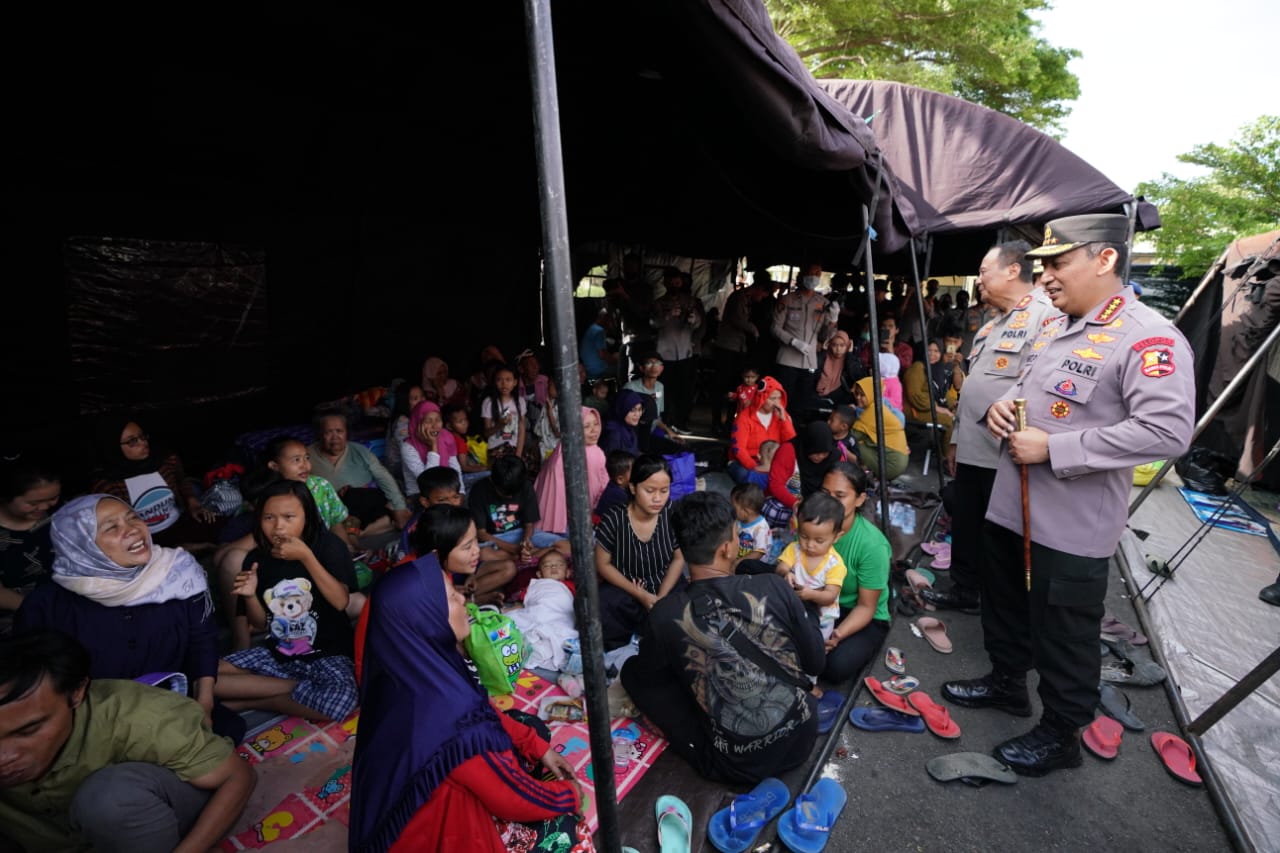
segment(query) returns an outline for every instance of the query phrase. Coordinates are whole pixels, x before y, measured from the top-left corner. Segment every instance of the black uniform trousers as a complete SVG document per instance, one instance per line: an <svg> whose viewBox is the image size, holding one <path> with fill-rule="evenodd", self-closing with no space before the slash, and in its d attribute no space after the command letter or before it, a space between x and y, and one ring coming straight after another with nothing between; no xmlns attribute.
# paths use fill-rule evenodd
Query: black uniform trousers
<svg viewBox="0 0 1280 853"><path fill-rule="evenodd" d="M1064 725L1086 727L1094 718L1099 698L1100 661L1099 626L1104 610L1109 570L1109 559L1077 556L1032 543L1032 590L1028 592L1025 585L1022 536L990 522L985 529L989 560L981 575L983 642L996 672L1020 677L1033 667L1040 675L1038 691L1046 714Z"/></svg>
<svg viewBox="0 0 1280 853"><path fill-rule="evenodd" d="M976 593L981 589L980 571L986 560L984 537L985 518L996 473L996 469L957 463L955 478L953 482L954 500L951 508L951 560L950 578L955 585Z"/></svg>

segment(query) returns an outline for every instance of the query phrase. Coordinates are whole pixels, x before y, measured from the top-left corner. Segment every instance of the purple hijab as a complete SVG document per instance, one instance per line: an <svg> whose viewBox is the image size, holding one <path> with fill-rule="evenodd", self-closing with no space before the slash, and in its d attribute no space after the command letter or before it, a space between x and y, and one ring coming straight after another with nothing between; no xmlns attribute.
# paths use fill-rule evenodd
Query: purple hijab
<svg viewBox="0 0 1280 853"><path fill-rule="evenodd" d="M360 688L361 714L353 767L349 846L352 851L385 851L393 845L411 819L455 768L478 754L510 750L513 746L486 694L466 665L449 624L444 572L435 553L392 568L378 583L371 597Z"/></svg>
<svg viewBox="0 0 1280 853"><path fill-rule="evenodd" d="M623 389L617 393L609 419L604 424L599 446L606 454L614 450L623 450L634 455L639 455L637 428L625 423L625 417L635 406L644 404L645 397L633 390Z"/></svg>

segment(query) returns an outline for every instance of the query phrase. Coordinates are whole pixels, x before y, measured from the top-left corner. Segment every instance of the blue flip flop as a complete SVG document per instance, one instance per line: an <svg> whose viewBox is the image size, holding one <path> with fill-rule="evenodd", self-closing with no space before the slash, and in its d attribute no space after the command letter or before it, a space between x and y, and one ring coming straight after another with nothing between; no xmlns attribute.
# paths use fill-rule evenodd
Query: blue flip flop
<svg viewBox="0 0 1280 853"><path fill-rule="evenodd" d="M914 733L922 733L927 729L923 720L920 716L912 716L881 707L864 707L852 709L849 716L851 723L858 728L871 732L900 731Z"/></svg>
<svg viewBox="0 0 1280 853"><path fill-rule="evenodd" d="M818 719L818 734L824 734L830 731L838 716L845 699L844 695L835 691L827 690L819 700L817 713Z"/></svg>
<svg viewBox="0 0 1280 853"><path fill-rule="evenodd" d="M770 777L763 780L748 794L737 796L729 806L713 814L708 824L707 833L712 846L723 853L742 853L751 847L758 835L761 828L782 812L791 799L790 791L780 779Z"/></svg>
<svg viewBox="0 0 1280 853"><path fill-rule="evenodd" d="M680 798L670 795L662 795L655 801L655 813L659 843L661 853L689 853L692 825L692 820L689 808Z"/></svg>
<svg viewBox="0 0 1280 853"><path fill-rule="evenodd" d="M844 807L847 797L840 783L830 778L820 778L808 793L798 796L794 807L783 814L778 823L778 835L786 847L795 853L818 853L825 848L832 827Z"/></svg>

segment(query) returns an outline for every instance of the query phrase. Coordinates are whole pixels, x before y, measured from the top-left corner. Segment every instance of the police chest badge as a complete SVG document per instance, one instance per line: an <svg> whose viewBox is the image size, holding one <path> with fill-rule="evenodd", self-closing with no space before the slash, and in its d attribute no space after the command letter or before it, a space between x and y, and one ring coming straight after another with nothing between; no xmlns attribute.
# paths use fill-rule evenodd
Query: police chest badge
<svg viewBox="0 0 1280 853"><path fill-rule="evenodd" d="M1072 379L1064 379L1055 385L1053 389L1056 392L1064 396L1075 397L1078 393Z"/></svg>
<svg viewBox="0 0 1280 853"><path fill-rule="evenodd" d="M1102 333L1087 334L1087 339L1093 343L1101 344L1114 342L1116 338L1110 335Z"/></svg>
<svg viewBox="0 0 1280 853"><path fill-rule="evenodd" d="M1076 355L1084 359L1101 361L1104 358L1102 354L1098 353L1090 347L1080 349L1076 349L1071 352Z"/></svg>
<svg viewBox="0 0 1280 853"><path fill-rule="evenodd" d="M1071 408L1070 404L1061 400L1057 400L1052 403L1050 407L1050 413L1054 418L1061 419L1066 417L1070 414Z"/></svg>
<svg viewBox="0 0 1280 853"><path fill-rule="evenodd" d="M1140 370L1142 375L1153 378L1159 378L1175 373L1175 368L1172 351L1164 347L1154 347L1141 352L1142 364Z"/></svg>
<svg viewBox="0 0 1280 853"><path fill-rule="evenodd" d="M1009 363L1009 359L1004 356L1000 356L995 359L994 364L995 369L1003 369L1007 367Z"/></svg>
<svg viewBox="0 0 1280 853"><path fill-rule="evenodd" d="M1012 317L1008 325L1009 329L1018 329L1025 328L1028 323L1029 312L1025 311L1017 311Z"/></svg>

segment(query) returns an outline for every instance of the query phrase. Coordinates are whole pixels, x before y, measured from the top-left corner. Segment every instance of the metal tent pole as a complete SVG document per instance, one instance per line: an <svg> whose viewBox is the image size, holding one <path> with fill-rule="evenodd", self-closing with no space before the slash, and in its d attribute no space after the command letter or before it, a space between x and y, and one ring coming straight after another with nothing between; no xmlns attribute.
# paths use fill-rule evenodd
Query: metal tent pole
<svg viewBox="0 0 1280 853"><path fill-rule="evenodd" d="M1126 244L1127 248L1125 266L1123 272L1122 281L1127 285L1129 281L1132 266L1133 248L1136 231L1136 221L1138 205L1138 201L1134 199L1125 205L1126 212L1128 219Z"/></svg>
<svg viewBox="0 0 1280 853"><path fill-rule="evenodd" d="M578 378L577 336L573 321L573 295L550 0L524 0L533 100L536 150L539 167L539 191L543 236L544 268L552 310L551 336L554 349L553 365L558 388L571 549L577 588L575 603L582 653L590 745L594 772L596 809L599 821L598 840L603 851L616 853L621 847L610 725L597 580L594 565L584 437L581 414L581 394Z"/></svg>
<svg viewBox="0 0 1280 853"><path fill-rule="evenodd" d="M926 382L929 388L929 396L931 419L932 424L938 425L937 405L933 392L927 357L929 340L927 331L928 327L923 300L923 293L920 273L917 265L916 242L914 237L908 242L912 265L912 271L917 298L917 304L925 350L924 354ZM942 445L941 430L931 425L928 431L930 440L937 455L937 464L936 468L940 491L945 487L944 472L944 455Z"/></svg>
<svg viewBox="0 0 1280 853"><path fill-rule="evenodd" d="M1280 325L1272 329L1265 342L1254 352L1250 358L1238 371L1231 381L1196 424L1191 440L1193 442L1225 406L1237 389L1247 381L1253 371L1264 358L1280 336ZM1168 459L1129 506L1128 515L1132 516L1172 467L1173 459Z"/></svg>
<svg viewBox="0 0 1280 853"><path fill-rule="evenodd" d="M870 208L864 204L862 210L866 228L859 253L863 262L867 297L870 340L869 360L873 382L873 399L867 402L872 407L875 416L880 500L880 528L887 536L889 521L887 462L885 447L885 426L883 420L883 399L882 380L878 359L880 344L875 299L874 272L870 242Z"/></svg>

